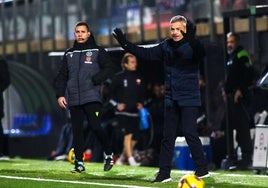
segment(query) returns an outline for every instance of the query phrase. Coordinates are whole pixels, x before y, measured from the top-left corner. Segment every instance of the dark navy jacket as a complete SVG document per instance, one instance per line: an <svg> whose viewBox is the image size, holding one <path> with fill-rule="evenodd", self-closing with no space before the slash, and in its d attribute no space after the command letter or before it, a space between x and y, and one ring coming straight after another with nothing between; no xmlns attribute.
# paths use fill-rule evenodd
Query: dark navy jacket
<svg viewBox="0 0 268 188"><path fill-rule="evenodd" d="M100 84L108 78L111 78L113 74L113 65L106 51L102 48L96 45L93 37L85 43L81 44L75 42L73 48L68 49L65 53L61 63L61 67L57 76L55 80L56 96L57 97L65 96L67 88L68 104L70 106L82 105L91 102L101 102Z"/></svg>
<svg viewBox="0 0 268 188"><path fill-rule="evenodd" d="M189 43L183 39L179 42L175 42L171 39L167 39L162 42L156 46L149 48L145 48L137 46L129 42L125 46L121 46L128 52L132 53L138 57L143 58L150 61L161 61L164 63L165 71L165 92L166 97L171 97L172 100L177 100L180 106L200 106L201 104L199 82L199 68L198 61L195 57L195 53Z"/></svg>

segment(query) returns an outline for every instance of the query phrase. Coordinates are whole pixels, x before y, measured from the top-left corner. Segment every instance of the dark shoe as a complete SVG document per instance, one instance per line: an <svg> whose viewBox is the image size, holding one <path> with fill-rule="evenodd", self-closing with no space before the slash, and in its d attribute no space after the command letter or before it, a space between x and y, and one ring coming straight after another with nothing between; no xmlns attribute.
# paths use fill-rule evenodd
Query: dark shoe
<svg viewBox="0 0 268 188"><path fill-rule="evenodd" d="M233 171L237 170L237 161L229 159L227 159L226 166L226 170Z"/></svg>
<svg viewBox="0 0 268 188"><path fill-rule="evenodd" d="M234 171L238 170L237 167L237 165L232 165L228 167L229 172L230 171Z"/></svg>
<svg viewBox="0 0 268 188"><path fill-rule="evenodd" d="M112 169L114 162L113 158L113 154L107 155L104 153L104 171L108 171Z"/></svg>
<svg viewBox="0 0 268 188"><path fill-rule="evenodd" d="M170 182L171 180L171 179L170 175L168 175L157 173L157 174L156 178L151 182L154 183L161 183Z"/></svg>
<svg viewBox="0 0 268 188"><path fill-rule="evenodd" d="M48 155L47 160L51 161L55 159L55 156L49 156Z"/></svg>
<svg viewBox="0 0 268 188"><path fill-rule="evenodd" d="M81 173L85 171L84 163L80 161L81 162L75 161L75 167L70 171L73 173Z"/></svg>
<svg viewBox="0 0 268 188"><path fill-rule="evenodd" d="M237 162L237 170L250 170L251 168L250 169L251 165L251 161L246 159L243 159Z"/></svg>
<svg viewBox="0 0 268 188"><path fill-rule="evenodd" d="M206 170L196 170L195 173L195 175L201 179L204 178L210 177L210 175L208 171Z"/></svg>
<svg viewBox="0 0 268 188"><path fill-rule="evenodd" d="M244 159L234 162L236 163L229 164L228 169L230 171L243 170L241 171L246 170L251 170L251 162L247 160L242 160Z"/></svg>

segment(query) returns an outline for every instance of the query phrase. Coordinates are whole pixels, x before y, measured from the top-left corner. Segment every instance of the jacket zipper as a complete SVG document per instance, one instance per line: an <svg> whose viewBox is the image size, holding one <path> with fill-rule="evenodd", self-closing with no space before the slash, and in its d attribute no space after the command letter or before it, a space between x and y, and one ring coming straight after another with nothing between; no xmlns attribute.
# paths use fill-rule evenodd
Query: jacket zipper
<svg viewBox="0 0 268 188"><path fill-rule="evenodd" d="M78 70L77 76L78 80L77 78L78 86L78 95L79 105L81 105L80 102L81 104L80 95L80 79L79 75L80 73L80 69L81 57L82 51L80 51L79 55Z"/></svg>

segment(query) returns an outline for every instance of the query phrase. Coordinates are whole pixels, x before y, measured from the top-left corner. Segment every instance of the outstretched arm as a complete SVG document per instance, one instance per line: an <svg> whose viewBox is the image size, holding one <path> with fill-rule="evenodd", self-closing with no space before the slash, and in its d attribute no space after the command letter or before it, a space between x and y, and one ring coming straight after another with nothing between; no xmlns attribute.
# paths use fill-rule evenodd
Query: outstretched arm
<svg viewBox="0 0 268 188"><path fill-rule="evenodd" d="M156 45L157 46L147 48L138 46L132 43L127 40L125 35L121 29L117 28L115 28L112 34L113 34L114 37L118 42L121 46L122 48L140 58L142 58L149 61L162 61L163 59L163 52L162 48L160 44Z"/></svg>

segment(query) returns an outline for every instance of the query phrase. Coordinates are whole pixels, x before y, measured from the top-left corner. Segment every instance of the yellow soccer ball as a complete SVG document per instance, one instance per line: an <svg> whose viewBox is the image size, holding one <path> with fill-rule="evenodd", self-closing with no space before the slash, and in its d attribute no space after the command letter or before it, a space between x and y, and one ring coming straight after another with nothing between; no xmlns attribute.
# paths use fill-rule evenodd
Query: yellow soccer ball
<svg viewBox="0 0 268 188"><path fill-rule="evenodd" d="M75 160L75 155L74 150L75 149L71 148L68 154L68 161L72 163L73 165Z"/></svg>
<svg viewBox="0 0 268 188"><path fill-rule="evenodd" d="M74 164L76 158L75 157L74 148L71 148L68 154L68 161L73 164ZM91 156L91 151L90 153L87 151L83 153L83 161L85 162L89 161L89 160Z"/></svg>
<svg viewBox="0 0 268 188"><path fill-rule="evenodd" d="M193 174L186 174L188 175L184 175L179 181L178 184L178 188L205 188L205 182L201 179L195 175Z"/></svg>

